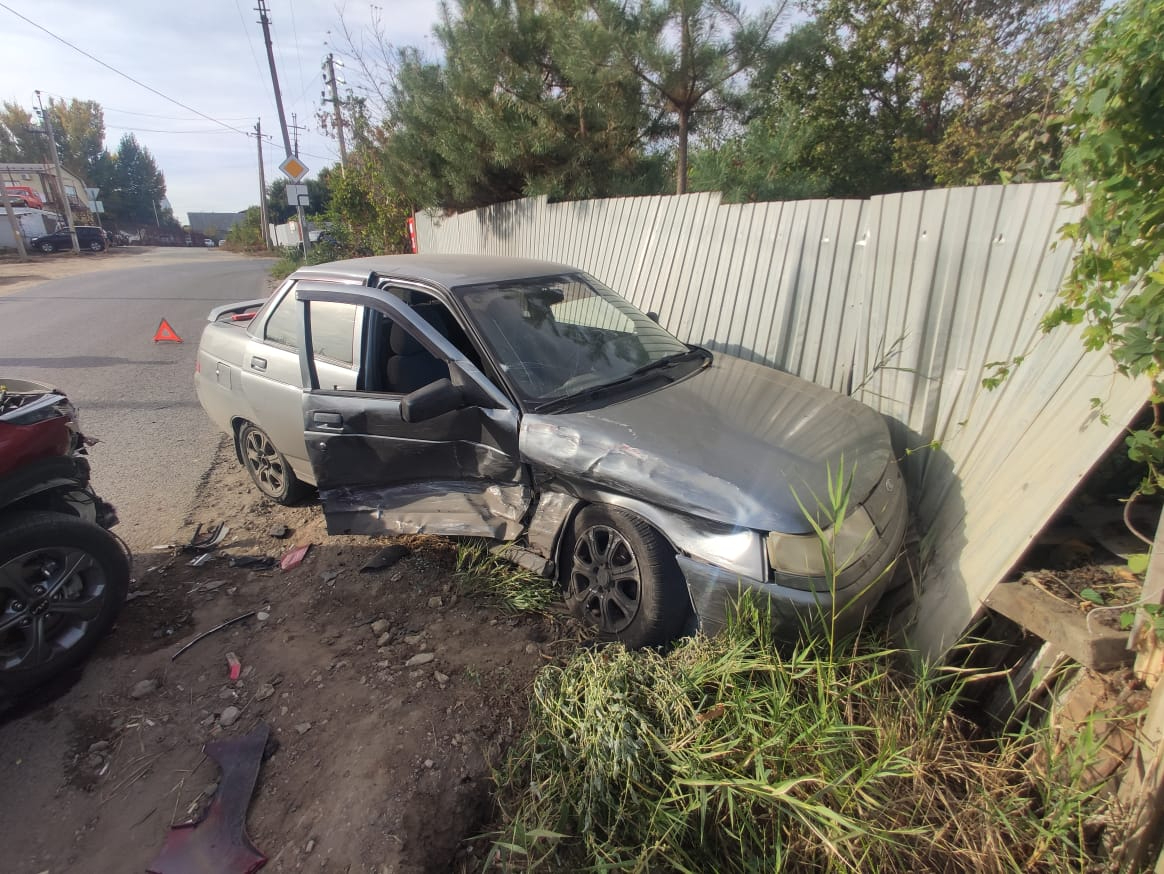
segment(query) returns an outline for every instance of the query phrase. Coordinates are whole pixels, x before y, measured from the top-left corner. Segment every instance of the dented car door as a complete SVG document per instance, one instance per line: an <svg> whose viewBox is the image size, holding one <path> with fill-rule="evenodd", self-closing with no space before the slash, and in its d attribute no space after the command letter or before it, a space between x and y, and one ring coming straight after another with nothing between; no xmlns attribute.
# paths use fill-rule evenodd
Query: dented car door
<svg viewBox="0 0 1164 874"><path fill-rule="evenodd" d="M529 475L518 458L518 410L469 358L428 322L387 291L302 281L295 290L301 309L303 343L300 352L305 443L331 534L431 533L513 540L519 535L530 500ZM356 390L321 388L312 352L311 309L312 302L351 303L363 309L365 337ZM425 384L405 391L382 376L403 370L405 362L414 373L423 373Z"/></svg>

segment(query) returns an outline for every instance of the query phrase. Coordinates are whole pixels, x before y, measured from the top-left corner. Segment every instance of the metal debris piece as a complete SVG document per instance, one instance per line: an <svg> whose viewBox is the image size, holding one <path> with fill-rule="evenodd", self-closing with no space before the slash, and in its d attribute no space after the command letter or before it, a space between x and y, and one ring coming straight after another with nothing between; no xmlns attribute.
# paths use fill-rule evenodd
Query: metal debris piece
<svg viewBox="0 0 1164 874"><path fill-rule="evenodd" d="M206 637L254 615L256 611L248 611L248 612L222 623L198 635L182 647L171 656L171 661L176 660L179 656Z"/></svg>
<svg viewBox="0 0 1164 874"><path fill-rule="evenodd" d="M196 567L201 567L210 561L213 557L213 552L204 552L188 562L189 566Z"/></svg>
<svg viewBox="0 0 1164 874"><path fill-rule="evenodd" d="M199 522L187 545L183 547L184 551L204 551L213 549L223 541L230 529L225 523L219 523L203 533L203 524Z"/></svg>
<svg viewBox="0 0 1164 874"><path fill-rule="evenodd" d="M271 569L276 565L277 561L275 558L267 556L238 555L240 556L229 556L229 566L237 568L242 568L256 570L266 570Z"/></svg>
<svg viewBox="0 0 1164 874"><path fill-rule="evenodd" d="M303 561L312 544L308 543L301 546L297 546L286 552L280 560L279 565L283 571L287 571L299 566Z"/></svg>
<svg viewBox="0 0 1164 874"><path fill-rule="evenodd" d="M383 570L391 567L407 556L411 554L411 549L401 544L391 544L378 552L359 569L361 573Z"/></svg>
<svg viewBox="0 0 1164 874"><path fill-rule="evenodd" d="M219 765L221 772L219 787L201 821L181 824L170 829L161 851L147 869L150 874L252 874L264 865L267 859L251 842L245 831L246 815L255 787L269 733L268 724L260 723L253 731L241 738L210 743L205 746L205 753Z"/></svg>

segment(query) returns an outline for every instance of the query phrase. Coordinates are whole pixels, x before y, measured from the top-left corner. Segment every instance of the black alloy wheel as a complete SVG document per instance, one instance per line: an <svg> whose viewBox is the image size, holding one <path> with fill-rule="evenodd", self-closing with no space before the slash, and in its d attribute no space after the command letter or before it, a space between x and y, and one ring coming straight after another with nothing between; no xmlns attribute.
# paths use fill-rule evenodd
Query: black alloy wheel
<svg viewBox="0 0 1164 874"><path fill-rule="evenodd" d="M89 249L94 252L98 252L103 251L105 247L100 241L96 240L92 240L88 245Z"/></svg>
<svg viewBox="0 0 1164 874"><path fill-rule="evenodd" d="M38 247L42 252L47 253L53 253L55 250L55 245L50 242L41 242Z"/></svg>
<svg viewBox="0 0 1164 874"><path fill-rule="evenodd" d="M111 534L94 523L58 512L9 513L0 518L0 691L7 694L21 693L55 676L83 659L111 628L125 600L129 581L129 563L123 548Z"/></svg>
<svg viewBox="0 0 1164 874"><path fill-rule="evenodd" d="M580 512L564 545L562 581L566 603L577 616L597 626L602 635L611 635L632 648L667 645L680 636L692 610L685 583L674 557L674 550L658 531L637 516L623 510L602 505L591 505Z"/></svg>
<svg viewBox="0 0 1164 874"><path fill-rule="evenodd" d="M285 458L274 445L266 433L250 422L242 426L239 436L239 443L244 464L254 483L265 496L280 504L287 505L295 503L303 494L303 485L295 476Z"/></svg>

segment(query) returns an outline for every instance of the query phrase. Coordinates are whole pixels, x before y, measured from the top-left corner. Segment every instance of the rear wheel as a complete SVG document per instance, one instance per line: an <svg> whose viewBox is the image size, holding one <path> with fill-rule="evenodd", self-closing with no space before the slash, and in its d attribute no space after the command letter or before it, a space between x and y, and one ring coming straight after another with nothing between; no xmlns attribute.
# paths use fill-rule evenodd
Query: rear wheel
<svg viewBox="0 0 1164 874"><path fill-rule="evenodd" d="M96 240L91 240L87 247L92 251L97 252L103 251L105 247L100 241Z"/></svg>
<svg viewBox="0 0 1164 874"><path fill-rule="evenodd" d="M293 504L303 496L305 487L296 477L286 459L276 448L264 431L249 422L242 426L239 435L239 443L244 464L253 481L262 493L275 502L286 505Z"/></svg>
<svg viewBox="0 0 1164 874"><path fill-rule="evenodd" d="M38 245L41 252L47 253L51 253L55 251L55 245L50 242L45 242Z"/></svg>
<svg viewBox="0 0 1164 874"><path fill-rule="evenodd" d="M129 561L120 544L109 532L93 523L59 513L35 512L0 517L0 693L11 694L23 692L44 682L83 660L110 629L126 599L130 574Z"/></svg>
<svg viewBox="0 0 1164 874"><path fill-rule="evenodd" d="M614 636L629 647L661 646L679 638L691 611L690 601L682 574L675 560L674 551L658 531L638 517L619 509L603 505L591 505L579 513L564 544L562 581L566 603L575 614L597 626L602 634Z"/></svg>

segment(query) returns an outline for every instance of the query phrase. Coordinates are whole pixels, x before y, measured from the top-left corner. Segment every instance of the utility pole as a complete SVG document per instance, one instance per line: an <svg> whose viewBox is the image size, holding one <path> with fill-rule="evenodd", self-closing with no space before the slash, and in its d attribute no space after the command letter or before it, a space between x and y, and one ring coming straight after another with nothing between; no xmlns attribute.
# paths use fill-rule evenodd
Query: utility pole
<svg viewBox="0 0 1164 874"><path fill-rule="evenodd" d="M261 118L255 124L255 133L258 150L258 163L260 187L260 204L263 242L267 249L271 249L270 232L270 225L268 212L263 153L263 145L261 127Z"/></svg>
<svg viewBox="0 0 1164 874"><path fill-rule="evenodd" d="M24 261L28 260L28 256L24 243L22 235L22 228L13 210L10 199L6 192L0 190L0 195L3 199L6 213L18 251L20 260Z"/></svg>
<svg viewBox="0 0 1164 874"><path fill-rule="evenodd" d="M80 254L79 243L74 224L70 205L64 190L62 171L51 122L50 113L46 113L40 98L41 92L37 89L36 93L41 114L48 136L52 157L56 172L56 184L65 212L66 222L70 235L74 254ZM50 112L52 108L52 100L50 96Z"/></svg>
<svg viewBox="0 0 1164 874"><path fill-rule="evenodd" d="M289 158L293 156L292 148L282 102L270 33L270 23L267 12L266 0L257 0L258 4L256 9L260 14L260 22L262 26L273 86L274 94L286 156ZM309 236L306 225L305 213L301 204L297 204L297 215L303 252L306 257L310 247Z"/></svg>
<svg viewBox="0 0 1164 874"><path fill-rule="evenodd" d="M290 127L293 132L293 154L297 159L299 156L299 130L307 131L306 126L299 126L297 123L297 113L292 113L292 123Z"/></svg>
<svg viewBox="0 0 1164 874"><path fill-rule="evenodd" d="M346 162L347 158L340 99L337 92L337 83L335 71L335 63L333 54L329 53L325 61L327 72L325 76L325 84L330 85L331 97L330 101L332 105L341 161L341 170L346 170Z"/></svg>

